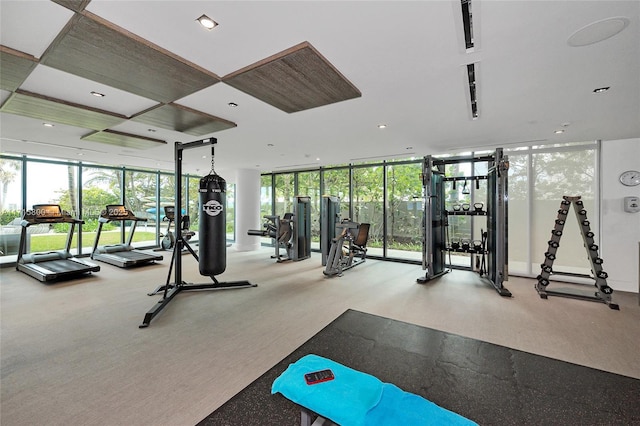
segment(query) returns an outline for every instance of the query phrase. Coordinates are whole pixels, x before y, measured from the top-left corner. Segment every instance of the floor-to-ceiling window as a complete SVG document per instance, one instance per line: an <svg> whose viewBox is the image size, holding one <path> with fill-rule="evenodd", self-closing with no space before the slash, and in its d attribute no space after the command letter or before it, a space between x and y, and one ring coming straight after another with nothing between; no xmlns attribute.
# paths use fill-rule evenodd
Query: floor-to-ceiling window
<svg viewBox="0 0 640 426"><path fill-rule="evenodd" d="M563 196L580 196L587 214L591 230L595 232L595 240L597 245L599 240L599 214L597 200L597 184L596 173L597 169L595 145L578 147L572 146L545 149L531 150L530 174L533 185L530 195L531 209L531 268L533 273L540 273L540 264L544 262L544 254L548 248L548 243ZM591 268L574 211L570 211L562 235L553 268L558 271L585 274L591 274Z"/></svg>
<svg viewBox="0 0 640 426"><path fill-rule="evenodd" d="M262 230L265 230L264 225L267 220L264 216L270 216L274 214L273 197L273 175L262 175L261 178L260 203L260 218L262 225ZM261 237L261 244L272 244L272 239L268 237Z"/></svg>
<svg viewBox="0 0 640 426"><path fill-rule="evenodd" d="M530 161L529 148L522 150L513 150L509 152L508 193L508 236L509 244L508 248L509 268L509 273L530 274L529 265L530 250L529 237L530 229L529 192L530 182L533 183L533 179L529 179L529 163Z"/></svg>
<svg viewBox="0 0 640 426"><path fill-rule="evenodd" d="M197 232L199 228L200 211L199 208L199 187L200 177L188 177L187 199L184 206L185 212L189 217L189 229L197 233L193 238L194 240L198 238Z"/></svg>
<svg viewBox="0 0 640 426"><path fill-rule="evenodd" d="M406 259L419 261L421 259L422 231L421 225L423 208L422 183L420 176L422 169L421 163L402 164L388 163L386 169L386 194L387 206L385 239L387 250L387 256L391 258Z"/></svg>
<svg viewBox="0 0 640 426"><path fill-rule="evenodd" d="M228 240L235 241L235 184L231 184L227 183L226 192L226 232Z"/></svg>
<svg viewBox="0 0 640 426"><path fill-rule="evenodd" d="M367 243L368 252L372 255L382 256L384 253L383 239L384 233L384 196L383 173L384 169L382 165L377 165L373 166L365 166L354 168L352 176L352 209L353 215L352 220L358 223L370 223L368 242Z"/></svg>
<svg viewBox="0 0 640 426"><path fill-rule="evenodd" d="M319 249L320 239L320 202L321 198L320 189L320 171L311 171L309 172L302 172L298 174L298 188L297 195L310 197L311 205L311 243L312 249Z"/></svg>
<svg viewBox="0 0 640 426"><path fill-rule="evenodd" d="M357 165L343 165L333 168L262 175L261 180L261 216L291 212L295 195L309 195L312 200L312 236L316 234L321 195L332 195L340 198L342 218L371 223L369 255L418 262L421 239L421 219L423 204L421 181L421 159ZM154 213L148 209L156 208L155 220L162 219L163 206L175 204L175 176L170 173L134 170L116 167L84 165L80 163L2 156L1 190L2 252L11 256L11 246L19 236L20 228L16 222L23 209L39 203L55 203L85 221L82 237L83 254L88 254L94 240L99 212L108 204L119 204L123 201L138 214L150 219L146 229L137 229L135 241L143 245L154 245L157 231L152 224ZM547 247L550 233L563 195L581 196L598 243L599 239L598 168L596 142L555 146L517 147L504 152L509 156L509 273L536 276ZM476 178L487 175L487 163L462 162L447 165L446 175L464 179L445 182L446 209L487 201L487 181ZM589 274L589 265L576 221L570 214L553 269ZM457 216L448 226L449 238L479 240L487 224L482 217ZM191 229L198 229L198 177L189 176L184 180L183 209L191 217ZM52 242L34 248L48 250L63 248L63 231L57 226L46 231ZM121 242L123 231L114 224L112 230L105 226L105 231L113 231L114 242L101 237L101 244ZM227 212L232 214L235 204L235 192L232 185L227 185ZM461 256L452 263L465 267L472 265L472 258ZM227 217L228 235L234 234L234 217ZM262 241L272 243L268 237Z"/></svg>
<svg viewBox="0 0 640 426"><path fill-rule="evenodd" d="M77 181L78 171L77 165L49 162L32 161L27 163L26 179L26 190L27 210L38 204L59 204L62 209L66 211L74 217L78 217L78 185ZM27 245L29 251L40 252L65 249L67 233L71 225L64 223L57 224L37 224L29 227ZM71 250L76 252L78 241L77 236L73 239Z"/></svg>
<svg viewBox="0 0 640 426"><path fill-rule="evenodd" d="M22 160L17 160L0 158L0 223L2 232L0 234L0 256L11 255L16 255L18 251L21 228L20 223L22 204Z"/></svg>
<svg viewBox="0 0 640 426"><path fill-rule="evenodd" d="M335 169L327 169L323 170L322 175L324 192L323 195L334 196L340 198L340 212L342 218L350 218L351 214L350 209L350 172L349 168L337 168Z"/></svg>
<svg viewBox="0 0 640 426"><path fill-rule="evenodd" d="M30 209L36 204L58 204L73 217L84 221L84 225L76 227L72 248L72 254L90 254L95 241L99 215L107 205L123 203L139 217L146 218L148 222L140 222L133 236L136 247L151 247L157 244L160 223L163 232L167 222L157 222L164 216L164 206L175 204L174 174L157 172L53 160L6 156L2 155L0 177L0 259L12 262L17 254L21 230L20 222L24 209ZM26 249L29 253L64 249L68 227L64 224L29 226ZM183 212L187 205L195 220L191 223L191 229L197 229L198 177L187 176L183 180ZM131 223L111 222L103 225L99 245L123 243L131 227ZM234 217L228 220L233 231ZM231 200L233 205L233 186L231 186Z"/></svg>
<svg viewBox="0 0 640 426"><path fill-rule="evenodd" d="M135 216L147 220L138 222L136 226L132 241L136 243L136 246L142 245L147 246L156 244L158 229L158 219L156 199L156 187L157 173L138 171L125 171L125 186L124 190L125 198L125 205L133 212ZM130 232L132 224L127 222L127 232ZM164 214L162 207L165 207L163 202L160 212L162 218ZM173 200L169 204L174 205Z"/></svg>
<svg viewBox="0 0 640 426"><path fill-rule="evenodd" d="M275 215L283 217L285 213L291 213L293 210L293 199L296 194L295 191L295 173L283 173L275 175Z"/></svg>
<svg viewBox="0 0 640 426"><path fill-rule="evenodd" d="M98 218L107 205L114 204L122 204L122 194L123 170L84 166L82 170L82 195L81 199L82 209L81 219L86 223L82 227L82 244L84 253L90 253L95 241L97 229L99 225ZM99 245L119 244L122 240L119 223L107 223L103 225Z"/></svg>

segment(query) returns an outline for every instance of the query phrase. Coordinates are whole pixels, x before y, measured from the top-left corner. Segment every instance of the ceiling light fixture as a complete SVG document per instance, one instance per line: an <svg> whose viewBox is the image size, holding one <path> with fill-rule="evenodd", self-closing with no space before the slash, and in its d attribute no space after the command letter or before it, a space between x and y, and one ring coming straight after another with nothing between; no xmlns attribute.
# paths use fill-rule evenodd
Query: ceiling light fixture
<svg viewBox="0 0 640 426"><path fill-rule="evenodd" d="M96 97L105 97L105 94L100 93L95 91L91 91L90 94Z"/></svg>
<svg viewBox="0 0 640 426"><path fill-rule="evenodd" d="M601 87L593 90L593 93L600 94L598 93L603 93L609 90L611 88L609 87Z"/></svg>
<svg viewBox="0 0 640 426"><path fill-rule="evenodd" d="M233 102L229 102L228 105L229 107L233 107L234 108L238 106L238 104Z"/></svg>
<svg viewBox="0 0 640 426"><path fill-rule="evenodd" d="M561 129L557 130L555 130L554 133L557 134L561 134L565 132L565 130Z"/></svg>
<svg viewBox="0 0 640 426"><path fill-rule="evenodd" d="M43 126L48 127L54 127L54 124L50 123L43 123Z"/></svg>
<svg viewBox="0 0 640 426"><path fill-rule="evenodd" d="M386 124L380 124L377 126L379 129L383 129L387 128L387 125Z"/></svg>
<svg viewBox="0 0 640 426"><path fill-rule="evenodd" d="M204 14L198 18L197 19L197 20L204 28L208 30L212 30L214 28L219 24Z"/></svg>

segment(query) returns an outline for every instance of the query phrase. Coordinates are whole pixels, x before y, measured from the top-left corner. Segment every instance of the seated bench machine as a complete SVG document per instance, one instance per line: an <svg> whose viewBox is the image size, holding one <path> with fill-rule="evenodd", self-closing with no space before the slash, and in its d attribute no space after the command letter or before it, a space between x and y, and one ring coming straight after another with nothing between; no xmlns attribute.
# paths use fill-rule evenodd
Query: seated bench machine
<svg viewBox="0 0 640 426"><path fill-rule="evenodd" d="M271 237L274 241L275 254L272 256L278 263L291 260L298 261L309 258L311 254L311 208L310 197L304 196L296 196L293 208L293 212L286 213L282 218L278 215L269 215L263 216L266 220L261 230L248 230L246 234L254 236ZM285 248L286 256L281 255L280 251L281 248Z"/></svg>
<svg viewBox="0 0 640 426"><path fill-rule="evenodd" d="M339 223L335 227L342 230L339 235L333 239L323 274L328 277L341 276L343 271L354 267L362 263L366 260L367 245L370 226L370 223L360 223L354 222L348 219L344 219Z"/></svg>

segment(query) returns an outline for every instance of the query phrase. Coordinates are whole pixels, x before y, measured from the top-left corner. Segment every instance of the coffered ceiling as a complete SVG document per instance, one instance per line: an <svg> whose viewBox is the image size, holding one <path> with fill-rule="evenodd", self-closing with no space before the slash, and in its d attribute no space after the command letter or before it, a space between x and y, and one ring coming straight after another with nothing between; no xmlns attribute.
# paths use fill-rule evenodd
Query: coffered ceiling
<svg viewBox="0 0 640 426"><path fill-rule="evenodd" d="M640 137L640 3L635 1L470 1L473 47L466 47L461 1L224 1L0 0L0 141L3 154L23 154L87 162L173 170L173 144L216 136L216 168L220 173L240 168L280 171L326 165L437 154L489 147ZM210 169L209 152L185 152L184 170L204 174ZM205 13L220 25L207 31L195 20ZM470 105L475 95L479 116L474 119ZM470 88L468 64L473 64L475 80ZM599 87L610 87L605 93L593 93Z"/></svg>

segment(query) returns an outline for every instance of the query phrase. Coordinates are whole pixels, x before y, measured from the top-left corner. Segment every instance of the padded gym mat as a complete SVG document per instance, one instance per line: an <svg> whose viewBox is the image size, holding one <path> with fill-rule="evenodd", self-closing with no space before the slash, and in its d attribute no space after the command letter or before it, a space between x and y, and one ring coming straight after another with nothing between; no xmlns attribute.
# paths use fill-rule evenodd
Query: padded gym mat
<svg viewBox="0 0 640 426"><path fill-rule="evenodd" d="M348 310L284 359L200 422L197 426L244 425L263 425L296 426L300 424L300 408L280 394L271 395L271 384L292 363L307 354L317 354L376 377L385 382L392 383L408 392L414 393L482 425L498 424L503 425L561 425L640 424L640 380L529 353L490 343L352 310Z"/></svg>

